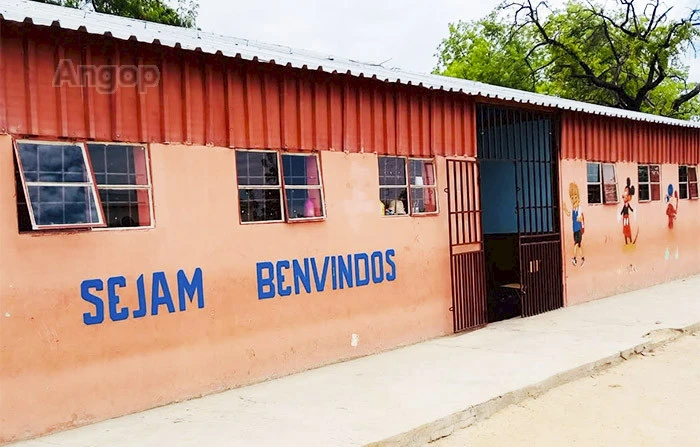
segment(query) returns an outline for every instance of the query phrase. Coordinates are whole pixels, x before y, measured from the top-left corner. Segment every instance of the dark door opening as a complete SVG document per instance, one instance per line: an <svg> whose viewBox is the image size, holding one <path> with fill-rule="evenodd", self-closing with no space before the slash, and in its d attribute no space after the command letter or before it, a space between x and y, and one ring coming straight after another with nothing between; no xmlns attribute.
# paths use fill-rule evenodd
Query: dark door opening
<svg viewBox="0 0 700 447"><path fill-rule="evenodd" d="M561 241L558 215L558 160L556 148L555 124L551 114L480 105L477 114L478 150L484 255L485 287L487 298L487 315L489 323L519 316L528 316L554 309L562 306L562 286Z"/></svg>

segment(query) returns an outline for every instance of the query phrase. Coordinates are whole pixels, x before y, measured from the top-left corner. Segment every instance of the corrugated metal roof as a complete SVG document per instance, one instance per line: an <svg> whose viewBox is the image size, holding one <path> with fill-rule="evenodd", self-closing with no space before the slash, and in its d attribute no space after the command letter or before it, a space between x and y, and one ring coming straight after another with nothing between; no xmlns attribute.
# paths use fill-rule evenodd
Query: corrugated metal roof
<svg viewBox="0 0 700 447"><path fill-rule="evenodd" d="M0 0L0 16L8 21L21 22L28 21L37 25L52 26L99 35L105 35L124 40L134 40L145 43L158 43L165 46L174 47L214 54L221 53L226 56L271 63L300 68L374 78L384 81L421 86L425 88L459 92L470 95L600 115L686 127L700 128L700 123L680 120L575 101L438 75L413 73L298 49L166 25L46 4L25 0Z"/></svg>

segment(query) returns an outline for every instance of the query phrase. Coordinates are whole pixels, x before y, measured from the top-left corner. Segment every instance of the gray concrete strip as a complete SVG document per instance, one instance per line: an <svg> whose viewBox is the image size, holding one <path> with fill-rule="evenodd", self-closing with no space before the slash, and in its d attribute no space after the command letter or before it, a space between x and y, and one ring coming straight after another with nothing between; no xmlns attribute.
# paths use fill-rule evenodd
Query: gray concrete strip
<svg viewBox="0 0 700 447"><path fill-rule="evenodd" d="M501 322L470 333L440 338L411 346L185 402L174 404L13 445L17 447L63 446L70 447L129 447L170 446L184 447L275 446L401 446L422 445L482 419L503 407L617 363L682 335L700 329L700 276L673 282L528 318Z"/></svg>

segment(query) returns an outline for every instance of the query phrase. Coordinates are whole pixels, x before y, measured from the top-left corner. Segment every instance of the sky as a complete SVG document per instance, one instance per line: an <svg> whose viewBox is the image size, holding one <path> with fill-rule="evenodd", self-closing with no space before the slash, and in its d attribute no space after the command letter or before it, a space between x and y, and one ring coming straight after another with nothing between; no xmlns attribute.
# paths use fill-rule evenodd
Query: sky
<svg viewBox="0 0 700 447"><path fill-rule="evenodd" d="M442 38L446 37L449 22L476 20L488 14L502 0L359 0L349 1L317 0L268 0L248 1L226 0L199 0L199 14L197 24L201 30L242 38L300 48L371 63L382 63L386 67L394 67L417 72L430 72L436 65L436 49ZM691 68L691 80L700 81L700 53L697 58L693 55L687 58ZM681 11L698 4L699 0L667 0L667 4Z"/></svg>

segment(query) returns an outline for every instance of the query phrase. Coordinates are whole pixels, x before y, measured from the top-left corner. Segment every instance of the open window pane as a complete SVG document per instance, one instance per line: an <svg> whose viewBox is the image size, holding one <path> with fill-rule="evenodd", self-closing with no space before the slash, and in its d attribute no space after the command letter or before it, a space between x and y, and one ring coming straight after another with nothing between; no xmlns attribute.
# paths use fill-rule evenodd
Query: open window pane
<svg viewBox="0 0 700 447"><path fill-rule="evenodd" d="M53 226L87 224L100 224L100 219L90 186L33 186L28 187L31 205L37 226Z"/></svg>
<svg viewBox="0 0 700 447"><path fill-rule="evenodd" d="M103 216L97 200L97 196L84 145L80 144L60 143L56 144L31 141L17 141L16 152L20 177L23 188L28 192L25 197L33 229L37 229L66 226L79 227L103 226Z"/></svg>
<svg viewBox="0 0 700 447"><path fill-rule="evenodd" d="M63 145L20 142L18 144L21 164L26 182L81 183L86 183L90 181L83 153L83 147L78 145Z"/></svg>
<svg viewBox="0 0 700 447"><path fill-rule="evenodd" d="M381 186L400 185L406 185L406 163L405 158L399 157L379 157L379 182Z"/></svg>
<svg viewBox="0 0 700 447"><path fill-rule="evenodd" d="M694 183L689 183L688 187L689 189L689 198L693 198L694 199L699 197L698 194L698 183L696 182L692 182Z"/></svg>
<svg viewBox="0 0 700 447"><path fill-rule="evenodd" d="M241 217L241 222L274 221L282 221L282 212L281 189L239 189L239 201Z"/></svg>
<svg viewBox="0 0 700 447"><path fill-rule="evenodd" d="M271 151L259 152L261 151L236 151L236 155L237 177L239 186L247 186L251 185L262 186L280 186L278 162L277 152Z"/></svg>
<svg viewBox="0 0 700 447"><path fill-rule="evenodd" d="M384 206L384 215L406 215L408 210L407 188L380 188L380 199Z"/></svg>
<svg viewBox="0 0 700 447"><path fill-rule="evenodd" d="M661 201L660 184L658 183L652 183L651 186L651 200L656 201Z"/></svg>

